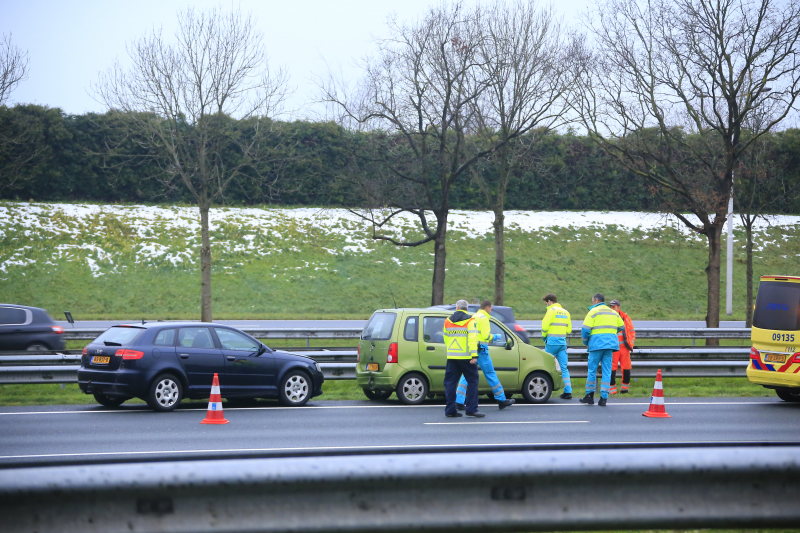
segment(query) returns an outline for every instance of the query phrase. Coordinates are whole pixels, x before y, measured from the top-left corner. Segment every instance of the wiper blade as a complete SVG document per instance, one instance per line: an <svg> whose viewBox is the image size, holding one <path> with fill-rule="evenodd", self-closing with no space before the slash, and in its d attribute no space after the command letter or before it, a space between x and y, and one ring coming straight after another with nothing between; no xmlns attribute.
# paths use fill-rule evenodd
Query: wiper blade
<svg viewBox="0 0 800 533"><path fill-rule="evenodd" d="M104 341L104 345L107 346L122 346L122 344L120 343L109 341Z"/></svg>

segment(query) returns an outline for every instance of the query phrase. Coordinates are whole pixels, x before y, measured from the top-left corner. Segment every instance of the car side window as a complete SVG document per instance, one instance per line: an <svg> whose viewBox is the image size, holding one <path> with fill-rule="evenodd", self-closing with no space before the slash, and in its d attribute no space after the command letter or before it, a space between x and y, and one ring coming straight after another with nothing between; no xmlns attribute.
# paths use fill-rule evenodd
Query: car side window
<svg viewBox="0 0 800 533"><path fill-rule="evenodd" d="M490 322L490 334L497 334L501 335L501 339L498 341L491 344L493 346L505 346L507 341L507 336L505 331L497 324L493 322Z"/></svg>
<svg viewBox="0 0 800 533"><path fill-rule="evenodd" d="M28 323L28 315L24 309L9 307L0 307L0 325L24 325Z"/></svg>
<svg viewBox="0 0 800 533"><path fill-rule="evenodd" d="M221 343L222 349L252 352L257 352L259 347L257 343L251 339L237 332L223 328L214 328Z"/></svg>
<svg viewBox="0 0 800 533"><path fill-rule="evenodd" d="M446 318L444 317L423 317L423 340L427 343L444 343L444 325Z"/></svg>
<svg viewBox="0 0 800 533"><path fill-rule="evenodd" d="M405 324L404 331L404 340L411 341L415 342L418 341L418 317L408 317Z"/></svg>
<svg viewBox="0 0 800 533"><path fill-rule="evenodd" d="M179 331L178 340L180 346L188 348L198 348L211 349L215 348L213 339L209 328L205 327L201 328L195 327L189 328L181 328Z"/></svg>
<svg viewBox="0 0 800 533"><path fill-rule="evenodd" d="M166 329L161 331L157 334L153 344L155 346L167 346L169 347L174 346L175 335L176 331L175 329Z"/></svg>

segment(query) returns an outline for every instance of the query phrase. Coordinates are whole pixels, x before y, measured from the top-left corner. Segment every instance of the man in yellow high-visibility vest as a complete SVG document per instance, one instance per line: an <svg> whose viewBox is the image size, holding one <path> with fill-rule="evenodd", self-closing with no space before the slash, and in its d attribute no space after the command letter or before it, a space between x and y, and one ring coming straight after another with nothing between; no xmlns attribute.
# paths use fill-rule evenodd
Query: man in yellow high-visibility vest
<svg viewBox="0 0 800 533"><path fill-rule="evenodd" d="M456 409L457 386L462 374L467 381L466 400L466 416L479 417L486 416L478 411L478 369L477 364L478 350L476 320L467 312L469 303L465 300L459 300L456 304L456 312L445 320L444 327L444 340L447 352L447 362L444 380L446 401L445 416L450 417L459 417L463 416Z"/></svg>
<svg viewBox="0 0 800 533"><path fill-rule="evenodd" d="M572 325L570 313L557 303L556 294L550 293L542 298L548 308L542 322L542 336L545 343L545 351L556 358L561 369L564 391L559 398L567 400L572 399L572 392L571 381L568 368L567 344L567 335L572 332Z"/></svg>
<svg viewBox="0 0 800 533"><path fill-rule="evenodd" d="M583 323L581 334L582 340L588 347L589 352L586 388L586 396L579 401L588 404L594 404L594 393L596 389L596 374L599 363L601 366L601 398L598 403L599 406L606 406L610 383L611 365L614 352L619 350L618 332L623 331L624 323L621 317L604 303L604 294L596 293L593 298L591 305Z"/></svg>

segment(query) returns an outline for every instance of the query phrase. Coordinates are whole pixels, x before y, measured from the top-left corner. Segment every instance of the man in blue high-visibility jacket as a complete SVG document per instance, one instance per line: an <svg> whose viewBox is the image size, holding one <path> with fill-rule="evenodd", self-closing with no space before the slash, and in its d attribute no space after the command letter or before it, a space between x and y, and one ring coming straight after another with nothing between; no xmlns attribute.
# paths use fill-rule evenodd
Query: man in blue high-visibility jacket
<svg viewBox="0 0 800 533"><path fill-rule="evenodd" d="M601 398L598 403L599 406L606 406L610 384L611 365L614 352L619 350L618 332L624 330L624 323L621 317L604 303L604 295L599 293L594 295L592 302L583 324L581 332L582 341L589 347L588 364L586 388L586 396L579 401L588 404L594 404L594 393L596 389L596 374L599 363L601 366Z"/></svg>
<svg viewBox="0 0 800 533"><path fill-rule="evenodd" d="M490 315L492 307L492 302L488 300L482 300L480 309L474 316L478 333L477 339L478 343L478 353L477 364L483 373L501 410L515 403L514 399L507 399L505 395L504 390L494 369L487 345L501 340L501 334L491 334L491 328ZM459 410L464 410L467 387L467 381L463 375L458 384L456 404Z"/></svg>

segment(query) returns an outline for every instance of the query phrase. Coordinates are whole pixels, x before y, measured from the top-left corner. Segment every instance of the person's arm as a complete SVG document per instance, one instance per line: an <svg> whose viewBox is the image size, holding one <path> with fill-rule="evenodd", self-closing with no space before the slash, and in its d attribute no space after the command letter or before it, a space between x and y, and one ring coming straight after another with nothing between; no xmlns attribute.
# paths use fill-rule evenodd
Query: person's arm
<svg viewBox="0 0 800 533"><path fill-rule="evenodd" d="M632 351L635 344L635 330L633 326L632 321L629 317L626 322L626 340L625 338L627 348Z"/></svg>
<svg viewBox="0 0 800 533"><path fill-rule="evenodd" d="M590 312L584 320L581 331L581 338L584 344L588 346L590 338L593 321L593 317L592 317Z"/></svg>
<svg viewBox="0 0 800 533"><path fill-rule="evenodd" d="M542 321L542 338L546 343L548 331L554 314L551 310L552 309L548 309Z"/></svg>
<svg viewBox="0 0 800 533"><path fill-rule="evenodd" d="M470 354L472 358L469 362L474 365L477 361L478 353L478 336L477 321L473 321L470 325L468 329L468 346Z"/></svg>
<svg viewBox="0 0 800 533"><path fill-rule="evenodd" d="M494 340L494 335L491 334L491 327L490 320L486 316L482 316L477 322L478 328L478 335L477 342L484 343L492 343Z"/></svg>

